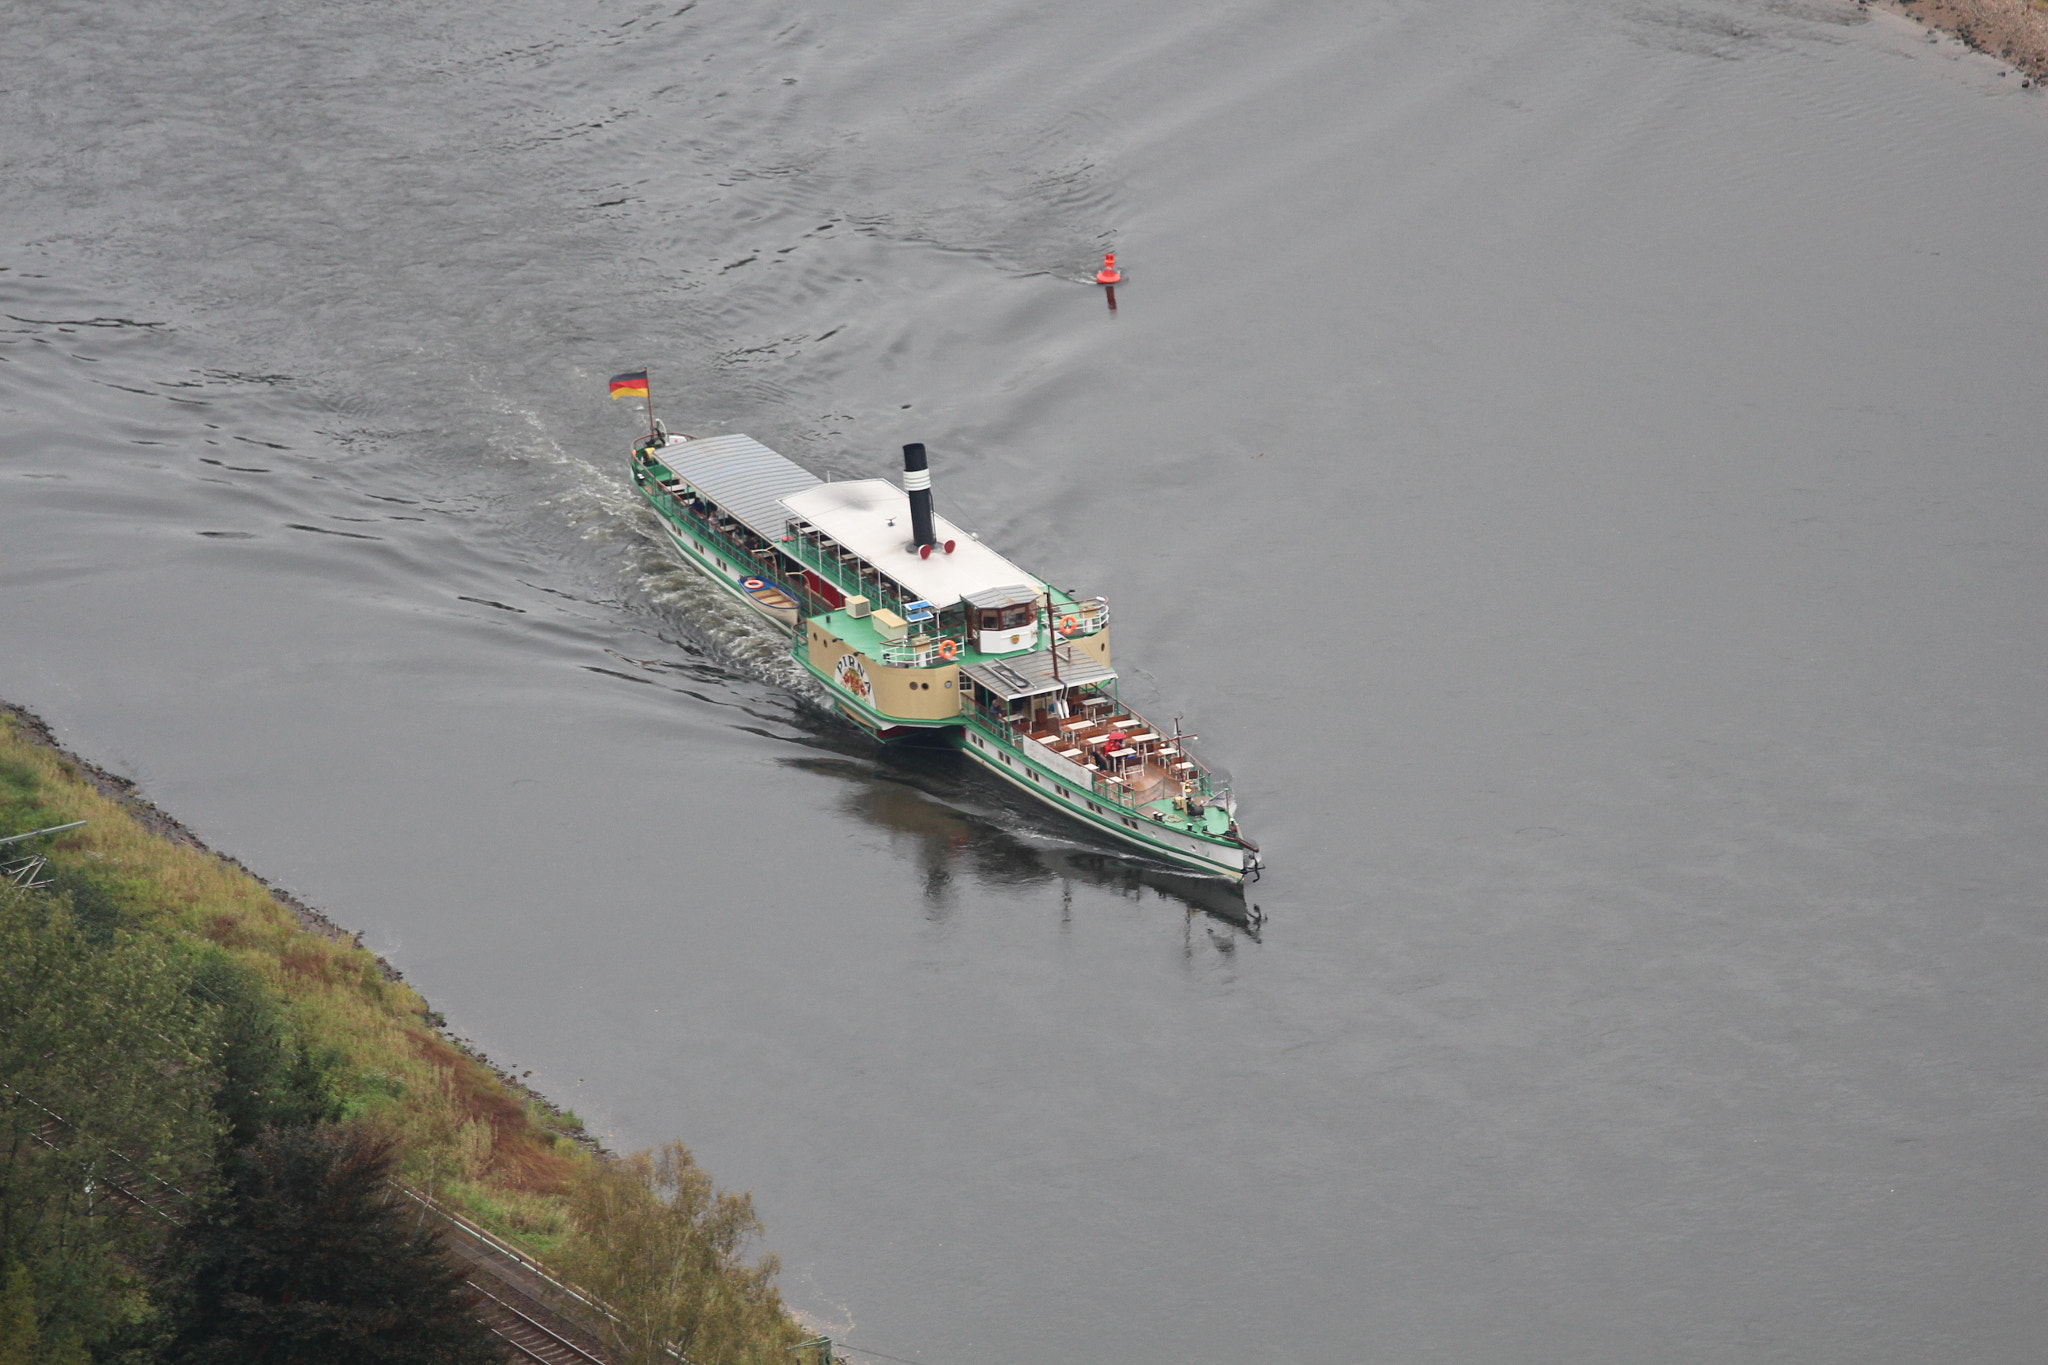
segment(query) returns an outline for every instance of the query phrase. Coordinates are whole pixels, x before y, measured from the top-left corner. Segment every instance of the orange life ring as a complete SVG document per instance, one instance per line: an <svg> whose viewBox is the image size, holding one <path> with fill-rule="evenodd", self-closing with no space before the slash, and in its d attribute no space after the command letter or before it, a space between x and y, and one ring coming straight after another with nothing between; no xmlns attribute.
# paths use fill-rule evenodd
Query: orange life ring
<svg viewBox="0 0 2048 1365"><path fill-rule="evenodd" d="M1078 628L1079 623L1076 617L1072 615L1067 615L1059 622L1060 634L1069 636L1073 635Z"/></svg>
<svg viewBox="0 0 2048 1365"><path fill-rule="evenodd" d="M957 658L959 651L959 645L949 637L940 641L937 647L937 653L942 660L950 662Z"/></svg>

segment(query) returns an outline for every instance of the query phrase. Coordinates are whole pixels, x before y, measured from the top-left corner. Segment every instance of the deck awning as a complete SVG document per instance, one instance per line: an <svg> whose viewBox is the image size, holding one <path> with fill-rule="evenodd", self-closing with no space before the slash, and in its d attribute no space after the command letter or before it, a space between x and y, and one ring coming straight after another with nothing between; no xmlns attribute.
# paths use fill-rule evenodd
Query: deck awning
<svg viewBox="0 0 2048 1365"><path fill-rule="evenodd" d="M747 435L733 435L672 441L650 453L711 502L764 539L778 542L785 533L787 517L780 499L822 485L817 477Z"/></svg>
<svg viewBox="0 0 2048 1365"><path fill-rule="evenodd" d="M1029 585L1018 584L977 590L963 594L962 600L969 606L981 609L997 609L1009 606L1035 604L1041 594Z"/></svg>
<svg viewBox="0 0 2048 1365"><path fill-rule="evenodd" d="M940 542L954 541L955 553L937 551L922 559L910 545L911 525L907 493L887 481L877 479L826 483L784 498L787 515L800 520L854 554L902 588L906 597L926 600L939 610L951 607L972 593L1023 584L1032 596L1045 590L1038 580L943 517L934 516L935 533Z"/></svg>
<svg viewBox="0 0 2048 1365"><path fill-rule="evenodd" d="M1070 688L1098 684L1116 679L1116 673L1089 654L1078 651L1071 645L1061 645L1058 658L1059 677L1054 679L1051 653L1040 651L961 667L960 671L987 690L1009 701L1054 693Z"/></svg>

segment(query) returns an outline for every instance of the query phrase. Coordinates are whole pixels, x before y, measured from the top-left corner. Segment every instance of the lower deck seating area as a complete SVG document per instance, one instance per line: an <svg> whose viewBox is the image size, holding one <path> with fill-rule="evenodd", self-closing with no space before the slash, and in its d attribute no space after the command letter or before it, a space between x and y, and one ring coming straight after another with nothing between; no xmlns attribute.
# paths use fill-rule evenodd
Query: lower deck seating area
<svg viewBox="0 0 2048 1365"><path fill-rule="evenodd" d="M1136 805L1142 805L1182 794L1184 783L1192 779L1195 768L1169 736L1162 735L1136 714L1108 714L1095 717L1064 718L1040 712L1018 730L1057 754L1089 769L1102 779L1128 789Z"/></svg>

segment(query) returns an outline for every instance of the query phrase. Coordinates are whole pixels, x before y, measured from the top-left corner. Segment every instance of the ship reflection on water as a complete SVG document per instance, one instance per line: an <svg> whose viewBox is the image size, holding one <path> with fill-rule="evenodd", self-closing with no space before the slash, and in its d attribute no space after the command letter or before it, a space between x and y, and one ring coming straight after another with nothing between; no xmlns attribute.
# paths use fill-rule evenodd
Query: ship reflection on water
<svg viewBox="0 0 2048 1365"><path fill-rule="evenodd" d="M1081 884L1133 899L1145 893L1230 925L1257 940L1264 916L1238 886L1225 880L1182 873L1123 854L1100 850L1075 842L1071 831L1038 821L1003 798L1007 795L948 747L899 744L879 747L871 756L783 758L784 765L843 781L849 788L841 807L870 825L917 841L924 898L936 908L948 905L955 885L969 880L996 886Z"/></svg>

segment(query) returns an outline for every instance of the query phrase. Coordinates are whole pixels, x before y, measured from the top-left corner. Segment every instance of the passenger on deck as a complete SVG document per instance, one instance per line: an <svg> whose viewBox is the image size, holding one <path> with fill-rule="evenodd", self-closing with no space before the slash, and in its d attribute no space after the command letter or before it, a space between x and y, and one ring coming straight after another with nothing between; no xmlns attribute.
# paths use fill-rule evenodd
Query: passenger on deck
<svg viewBox="0 0 2048 1365"><path fill-rule="evenodd" d="M1103 746L1105 760L1111 755L1129 748L1128 737L1121 728L1112 728L1108 734L1107 741ZM1116 758L1115 763L1120 768L1126 760Z"/></svg>

